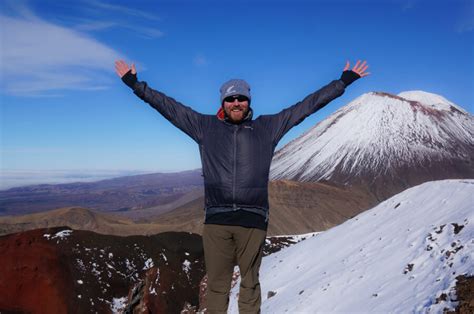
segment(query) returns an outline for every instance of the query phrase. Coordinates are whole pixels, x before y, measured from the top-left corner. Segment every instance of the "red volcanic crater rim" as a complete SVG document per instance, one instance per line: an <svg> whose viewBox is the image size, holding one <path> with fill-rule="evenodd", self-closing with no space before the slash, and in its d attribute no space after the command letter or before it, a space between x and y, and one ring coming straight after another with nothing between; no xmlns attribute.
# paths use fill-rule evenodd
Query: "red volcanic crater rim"
<svg viewBox="0 0 474 314"><path fill-rule="evenodd" d="M185 304L199 305L199 284L204 275L204 269L202 241L199 235L181 232L170 232L149 236L132 236L124 237L105 235L87 231L72 230L64 227L45 229L39 229L0 237L0 312L43 313L105 313L120 312L125 308L130 288L141 282L148 271L155 270L153 289L150 293L159 311L153 313L179 313Z"/></svg>
<svg viewBox="0 0 474 314"><path fill-rule="evenodd" d="M59 249L55 244L44 237L44 230L35 230L25 233L18 233L0 238L0 280L0 310L29 312L58 313L66 313L72 304L67 303L72 301L71 291L73 291L71 275Z"/></svg>

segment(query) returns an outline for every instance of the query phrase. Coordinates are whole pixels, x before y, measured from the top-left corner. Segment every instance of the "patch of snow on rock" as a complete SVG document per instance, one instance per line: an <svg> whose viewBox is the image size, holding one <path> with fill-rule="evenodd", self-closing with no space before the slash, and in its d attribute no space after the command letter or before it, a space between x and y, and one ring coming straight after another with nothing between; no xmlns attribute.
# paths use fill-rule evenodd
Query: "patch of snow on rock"
<svg viewBox="0 0 474 314"><path fill-rule="evenodd" d="M126 307L127 297L122 297L120 298L113 298L112 302L109 302L112 313L117 314L122 313L122 312L125 308Z"/></svg>
<svg viewBox="0 0 474 314"><path fill-rule="evenodd" d="M148 258L145 262L145 264L143 268L143 270L147 270L153 267L154 265L153 260L150 258Z"/></svg>
<svg viewBox="0 0 474 314"><path fill-rule="evenodd" d="M52 236L49 234L44 234L43 236L48 239L48 240L57 238L62 240L63 239L64 239L70 235L71 235L72 231L73 230L63 230L56 233L56 234Z"/></svg>
<svg viewBox="0 0 474 314"><path fill-rule="evenodd" d="M191 262L186 259L185 259L182 265L182 269L186 274L189 280L190 277L190 274L189 273L191 269Z"/></svg>

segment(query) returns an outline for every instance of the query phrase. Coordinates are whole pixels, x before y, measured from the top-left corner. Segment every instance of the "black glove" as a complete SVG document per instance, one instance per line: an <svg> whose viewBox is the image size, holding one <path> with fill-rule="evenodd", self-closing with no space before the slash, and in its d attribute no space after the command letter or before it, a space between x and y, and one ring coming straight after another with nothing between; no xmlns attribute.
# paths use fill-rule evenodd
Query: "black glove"
<svg viewBox="0 0 474 314"><path fill-rule="evenodd" d="M128 86L133 89L135 84L138 80L137 81L137 77L136 73L134 74L131 73L131 70L130 70L121 78L124 83Z"/></svg>
<svg viewBox="0 0 474 314"><path fill-rule="evenodd" d="M342 80L346 87L361 77L360 75L355 72L351 70L347 70L343 72L340 78L340 80Z"/></svg>

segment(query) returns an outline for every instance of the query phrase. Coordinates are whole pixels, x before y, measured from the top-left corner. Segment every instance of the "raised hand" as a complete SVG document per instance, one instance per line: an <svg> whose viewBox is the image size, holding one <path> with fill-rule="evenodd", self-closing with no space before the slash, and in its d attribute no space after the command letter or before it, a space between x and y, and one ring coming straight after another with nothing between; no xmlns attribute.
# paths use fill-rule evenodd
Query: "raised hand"
<svg viewBox="0 0 474 314"><path fill-rule="evenodd" d="M370 66L366 65L365 59L360 65L360 60L358 60L356 64L353 68L352 71L353 71L359 75L361 78L370 74L370 72L365 72L368 68ZM349 70L350 66L350 65L349 61L346 61L346 65L343 71Z"/></svg>
<svg viewBox="0 0 474 314"><path fill-rule="evenodd" d="M115 70L118 76L121 78L131 69L131 75L132 74L136 74L136 69L135 64L132 64L131 68L129 66L125 61L121 60L117 60L115 63Z"/></svg>

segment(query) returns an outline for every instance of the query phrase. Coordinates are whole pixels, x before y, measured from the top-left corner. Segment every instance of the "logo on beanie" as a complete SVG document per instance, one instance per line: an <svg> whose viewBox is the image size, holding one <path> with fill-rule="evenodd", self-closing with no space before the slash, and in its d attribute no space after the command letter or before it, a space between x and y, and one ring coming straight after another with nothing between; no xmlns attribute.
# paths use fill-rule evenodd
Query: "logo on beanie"
<svg viewBox="0 0 474 314"><path fill-rule="evenodd" d="M227 94L231 93L236 92L234 89L234 87L236 86L232 85L231 86L227 88L226 93Z"/></svg>

